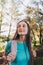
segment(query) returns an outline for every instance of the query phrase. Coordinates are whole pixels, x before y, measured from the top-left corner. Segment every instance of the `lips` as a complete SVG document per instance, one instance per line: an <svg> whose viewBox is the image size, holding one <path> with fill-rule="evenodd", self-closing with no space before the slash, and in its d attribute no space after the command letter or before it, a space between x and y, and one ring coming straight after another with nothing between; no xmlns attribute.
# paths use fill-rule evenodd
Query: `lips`
<svg viewBox="0 0 43 65"><path fill-rule="evenodd" d="M22 30L19 30L19 32L22 32Z"/></svg>

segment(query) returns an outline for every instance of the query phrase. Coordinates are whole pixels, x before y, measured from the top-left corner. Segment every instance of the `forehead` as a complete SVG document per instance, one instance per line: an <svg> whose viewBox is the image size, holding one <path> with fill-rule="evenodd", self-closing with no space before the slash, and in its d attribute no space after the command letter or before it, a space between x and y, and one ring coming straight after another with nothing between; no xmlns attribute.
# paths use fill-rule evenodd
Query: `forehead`
<svg viewBox="0 0 43 65"><path fill-rule="evenodd" d="M20 25L27 25L24 21L22 22L17 23Z"/></svg>

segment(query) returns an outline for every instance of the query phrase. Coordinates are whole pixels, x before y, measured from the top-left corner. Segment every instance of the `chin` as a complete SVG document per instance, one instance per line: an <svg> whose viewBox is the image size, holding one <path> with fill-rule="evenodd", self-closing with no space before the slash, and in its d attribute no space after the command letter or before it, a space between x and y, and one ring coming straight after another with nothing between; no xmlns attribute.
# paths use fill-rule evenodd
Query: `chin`
<svg viewBox="0 0 43 65"><path fill-rule="evenodd" d="M27 35L25 34L18 34L21 35Z"/></svg>

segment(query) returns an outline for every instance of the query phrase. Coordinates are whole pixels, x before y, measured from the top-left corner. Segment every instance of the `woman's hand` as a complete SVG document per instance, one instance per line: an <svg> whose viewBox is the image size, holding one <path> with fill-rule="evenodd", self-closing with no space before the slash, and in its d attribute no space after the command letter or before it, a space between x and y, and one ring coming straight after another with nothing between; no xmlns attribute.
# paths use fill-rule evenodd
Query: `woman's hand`
<svg viewBox="0 0 43 65"><path fill-rule="evenodd" d="M35 56L36 58L36 54L37 56L35 49L34 51L32 44L31 46L31 50L34 58Z"/></svg>
<svg viewBox="0 0 43 65"><path fill-rule="evenodd" d="M33 57L36 57L36 51L35 50L31 51L33 52Z"/></svg>
<svg viewBox="0 0 43 65"><path fill-rule="evenodd" d="M14 55L11 53L9 53L7 57L7 60L10 62L14 60Z"/></svg>

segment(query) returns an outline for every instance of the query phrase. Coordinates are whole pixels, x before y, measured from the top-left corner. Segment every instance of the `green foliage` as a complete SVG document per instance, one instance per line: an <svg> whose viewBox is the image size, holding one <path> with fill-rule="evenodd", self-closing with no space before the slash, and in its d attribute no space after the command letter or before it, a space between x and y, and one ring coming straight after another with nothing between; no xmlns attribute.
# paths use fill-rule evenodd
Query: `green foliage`
<svg viewBox="0 0 43 65"><path fill-rule="evenodd" d="M38 57L34 59L34 65L43 65L43 57Z"/></svg>
<svg viewBox="0 0 43 65"><path fill-rule="evenodd" d="M5 47L4 43L0 42L0 52L4 52L5 51Z"/></svg>

